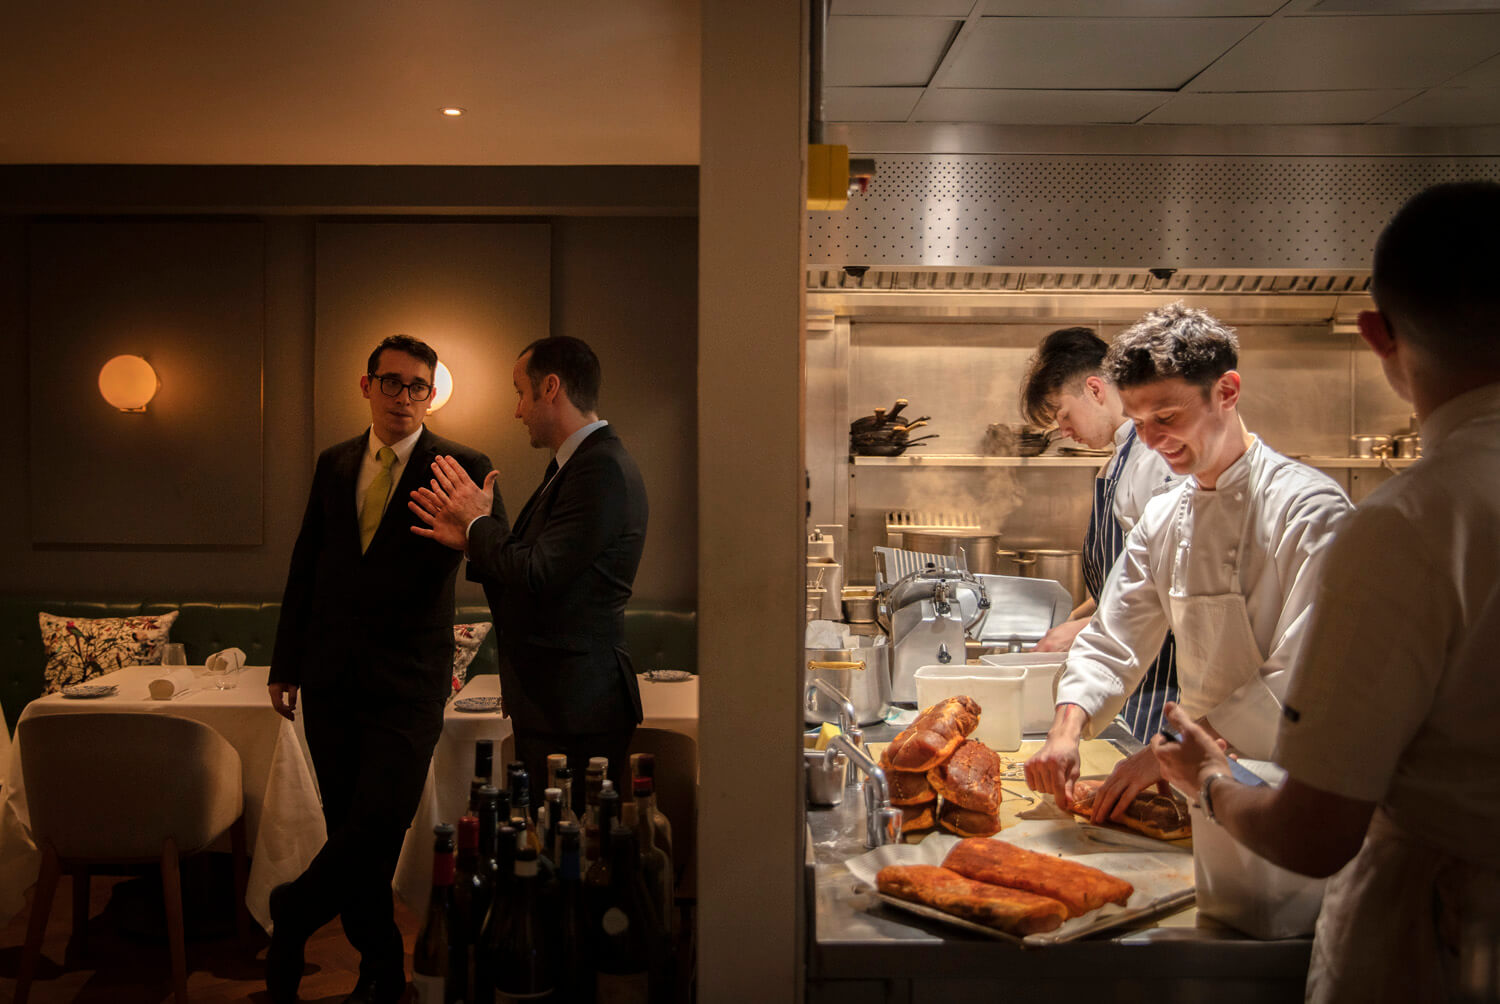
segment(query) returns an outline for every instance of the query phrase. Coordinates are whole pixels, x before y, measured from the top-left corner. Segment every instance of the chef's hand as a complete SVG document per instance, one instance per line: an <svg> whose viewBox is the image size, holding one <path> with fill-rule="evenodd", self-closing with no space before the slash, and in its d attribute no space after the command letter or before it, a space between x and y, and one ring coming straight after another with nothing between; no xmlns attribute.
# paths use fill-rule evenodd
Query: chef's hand
<svg viewBox="0 0 1500 1004"><path fill-rule="evenodd" d="M1148 748L1139 751L1119 762L1099 790L1091 819L1095 824L1110 821L1123 824L1126 811L1137 795L1155 785L1163 784L1161 771L1152 750Z"/></svg>
<svg viewBox="0 0 1500 1004"><path fill-rule="evenodd" d="M1035 647L1036 652L1065 652L1069 650L1077 636L1089 622L1091 618L1085 617L1064 622L1050 629L1040 640Z"/></svg>
<svg viewBox="0 0 1500 1004"><path fill-rule="evenodd" d="M269 683L267 689L273 709L288 720L295 722L295 713L298 691L298 686L294 684L274 683Z"/></svg>
<svg viewBox="0 0 1500 1004"><path fill-rule="evenodd" d="M1150 751L1155 757L1166 780L1189 798L1196 798L1203 779L1213 773L1230 773L1230 765L1226 754L1227 744L1223 739L1216 738L1198 724L1175 702L1165 704L1165 718L1180 734L1183 740L1178 744L1159 734L1152 739Z"/></svg>
<svg viewBox="0 0 1500 1004"><path fill-rule="evenodd" d="M427 526L411 526L413 533L433 539L457 551L466 550L468 526L474 519L490 514L493 504L493 485L499 473L492 470L486 477L482 486L475 484L461 465L452 456L437 456L431 466L434 476L429 487L413 491L408 506Z"/></svg>

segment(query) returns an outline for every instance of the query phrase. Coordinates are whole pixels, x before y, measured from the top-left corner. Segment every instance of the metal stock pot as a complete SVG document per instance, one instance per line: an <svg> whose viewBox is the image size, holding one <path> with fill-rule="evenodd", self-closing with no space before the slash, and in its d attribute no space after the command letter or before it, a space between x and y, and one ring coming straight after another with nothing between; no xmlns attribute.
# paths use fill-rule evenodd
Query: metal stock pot
<svg viewBox="0 0 1500 1004"><path fill-rule="evenodd" d="M890 707L891 691L889 660L889 648L883 635L854 637L851 641L859 644L843 649L805 649L805 672L804 691L820 678L841 692L850 700L860 725L882 722ZM805 721L809 723L838 722L839 716L836 704L818 691L808 701L805 707Z"/></svg>

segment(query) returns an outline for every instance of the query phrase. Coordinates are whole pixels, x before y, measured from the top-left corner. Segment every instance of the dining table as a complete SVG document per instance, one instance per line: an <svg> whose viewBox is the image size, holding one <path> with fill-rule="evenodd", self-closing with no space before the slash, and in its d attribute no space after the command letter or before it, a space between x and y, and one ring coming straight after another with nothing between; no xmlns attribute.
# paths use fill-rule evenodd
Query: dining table
<svg viewBox="0 0 1500 1004"><path fill-rule="evenodd" d="M118 711L171 714L204 722L224 736L240 756L251 864L245 904L257 922L270 931L269 896L272 887L300 876L327 838L317 786L300 721L295 725L274 712L265 693L269 667L246 666L236 675L233 689L219 689L199 666L192 687L168 700L151 699L148 684L163 674L161 666L132 666L89 680L90 685L116 687L114 695L84 700L53 693L32 701L22 710L18 723L41 714ZM432 888L433 828L439 823L455 823L467 810L476 742L486 738L494 744L494 770L499 777L514 753L511 721L501 713L499 679L492 673L471 678L445 709L443 725L417 811L406 834L393 881L394 892L414 911L424 911ZM0 926L22 909L25 890L35 883L42 858L30 834L19 742L0 761L0 776L9 780L0 791ZM697 677L684 674L658 680L647 674L638 677L644 716L641 727L681 732L697 741Z"/></svg>
<svg viewBox="0 0 1500 1004"><path fill-rule="evenodd" d="M252 857L245 902L254 919L269 931L269 893L275 885L295 878L307 867L327 837L315 782L304 742L294 725L271 708L266 691L268 668L247 666L231 677L234 687L220 690L199 666L191 685L168 700L152 699L148 684L164 675L160 666L129 666L89 680L90 685L115 688L114 694L88 699L71 699L58 692L31 701L21 712L16 726L36 716L71 713L131 712L164 714L200 721L221 734L239 754L248 848ZM42 855L31 836L19 742L13 742L1 775L7 780L0 794L0 925L10 920L24 905L24 893L37 879Z"/></svg>

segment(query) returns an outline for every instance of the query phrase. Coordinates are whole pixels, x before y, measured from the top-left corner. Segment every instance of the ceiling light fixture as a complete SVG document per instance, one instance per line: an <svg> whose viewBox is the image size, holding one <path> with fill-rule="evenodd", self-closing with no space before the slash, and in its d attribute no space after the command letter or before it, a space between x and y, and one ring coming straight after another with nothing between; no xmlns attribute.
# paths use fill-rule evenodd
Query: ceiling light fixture
<svg viewBox="0 0 1500 1004"><path fill-rule="evenodd" d="M463 116L466 112L465 108L454 106L441 108L441 114L445 116L454 118Z"/></svg>

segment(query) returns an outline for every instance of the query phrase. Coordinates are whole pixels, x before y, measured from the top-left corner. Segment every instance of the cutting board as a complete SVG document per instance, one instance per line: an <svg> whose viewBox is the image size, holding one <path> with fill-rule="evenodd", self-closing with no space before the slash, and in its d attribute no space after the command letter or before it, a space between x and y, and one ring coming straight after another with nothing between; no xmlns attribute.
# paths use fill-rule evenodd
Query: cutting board
<svg viewBox="0 0 1500 1004"><path fill-rule="evenodd" d="M998 753L1002 763L1002 799L999 816L1003 830L1016 824L1025 812L1029 818L1075 818L1059 809L1050 801L1031 791L1025 781L1024 762L1042 748L1043 741L1024 741L1018 751ZM1081 776L1107 776L1124 755L1107 740L1082 740L1080 747ZM870 756L878 762L888 743L870 743L867 748Z"/></svg>

